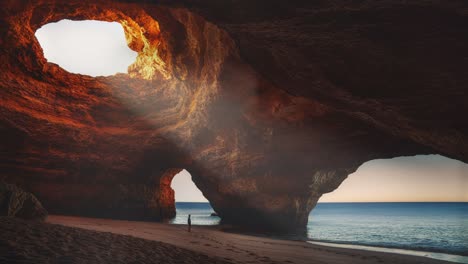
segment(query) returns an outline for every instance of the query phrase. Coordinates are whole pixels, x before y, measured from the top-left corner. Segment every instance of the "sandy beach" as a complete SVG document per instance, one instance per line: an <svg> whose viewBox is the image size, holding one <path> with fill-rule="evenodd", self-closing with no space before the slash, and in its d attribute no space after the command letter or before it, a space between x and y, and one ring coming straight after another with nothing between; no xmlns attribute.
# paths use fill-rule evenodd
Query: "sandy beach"
<svg viewBox="0 0 468 264"><path fill-rule="evenodd" d="M4 264L17 263L135 263L165 263L169 264L184 263L196 264L203 263L227 264L229 262L168 244L129 236L125 236L106 232L101 232L45 223L24 220L8 217L0 217L0 263Z"/></svg>
<svg viewBox="0 0 468 264"><path fill-rule="evenodd" d="M223 232L214 227L194 226L191 233L187 232L186 226L156 223L62 216L49 216L46 223L28 221L5 217L0 217L0 263L169 263L267 263L271 264L282 263L328 263L332 264L347 263L416 263L420 264L451 263L422 257L321 246L299 241L289 241Z"/></svg>
<svg viewBox="0 0 468 264"><path fill-rule="evenodd" d="M134 258L137 262L158 263L221 263L225 261L231 263L329 263L333 264L346 263L419 263L453 263L421 257L361 250L336 248L309 244L305 242L274 239L224 232L215 227L199 226L194 226L191 233L187 232L186 225L172 225L161 223L140 222L52 215L47 218L48 223L70 227L62 229L66 236L78 240L74 235L79 228L101 232L96 234L116 234L111 237L107 247L100 249L105 251L115 249L117 245L136 238L140 238L140 246L131 249L132 254L135 249L138 255ZM91 243L98 242L100 236L96 236L96 241L88 241L77 249L82 252L92 247ZM162 258L169 258L163 262L153 257L156 252L162 252ZM87 253L89 257L99 252L94 250ZM100 262L109 262L104 256ZM176 262L170 262L171 258ZM82 235L83 231L77 233Z"/></svg>

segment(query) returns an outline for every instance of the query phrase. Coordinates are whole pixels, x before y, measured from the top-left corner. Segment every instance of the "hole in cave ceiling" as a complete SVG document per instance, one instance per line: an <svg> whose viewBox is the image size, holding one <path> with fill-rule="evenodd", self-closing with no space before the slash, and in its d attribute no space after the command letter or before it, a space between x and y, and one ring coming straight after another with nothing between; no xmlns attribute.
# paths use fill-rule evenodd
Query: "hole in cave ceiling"
<svg viewBox="0 0 468 264"><path fill-rule="evenodd" d="M127 73L128 66L134 63L138 53L130 49L128 46L123 27L120 23L91 20L74 21L65 19L54 23L49 23L44 25L36 31L35 35L44 53L44 57L50 62L57 64L68 72L92 76L109 76L118 73Z"/></svg>

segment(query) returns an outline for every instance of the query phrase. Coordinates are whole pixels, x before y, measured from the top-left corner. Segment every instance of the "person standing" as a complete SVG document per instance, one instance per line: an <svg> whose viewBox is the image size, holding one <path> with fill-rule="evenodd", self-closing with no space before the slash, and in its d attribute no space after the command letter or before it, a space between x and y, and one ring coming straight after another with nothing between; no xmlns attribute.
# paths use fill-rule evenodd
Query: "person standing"
<svg viewBox="0 0 468 264"><path fill-rule="evenodd" d="M188 222L187 220L188 226L188 232L191 232L191 216L189 213L188 218Z"/></svg>

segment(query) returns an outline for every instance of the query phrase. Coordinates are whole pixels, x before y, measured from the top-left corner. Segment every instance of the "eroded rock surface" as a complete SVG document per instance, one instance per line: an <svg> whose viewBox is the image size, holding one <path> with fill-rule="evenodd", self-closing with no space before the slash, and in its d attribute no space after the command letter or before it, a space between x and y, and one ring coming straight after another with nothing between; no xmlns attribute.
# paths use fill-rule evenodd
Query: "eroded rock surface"
<svg viewBox="0 0 468 264"><path fill-rule="evenodd" d="M47 216L47 212L42 205L33 194L27 192L13 185L0 182L0 216L4 216L21 218L29 220L38 220L43 221Z"/></svg>
<svg viewBox="0 0 468 264"><path fill-rule="evenodd" d="M436 153L467 162L467 103L468 33L467 6L462 2L415 1L410 4L388 1L351 3L346 1L321 2L233 1L165 1L154 3L147 1L112 2L106 1L56 1L50 0L23 2L2 1L0 12L0 66L2 73L0 77L0 168L2 177L34 193L51 213L72 214L131 219L158 220L175 216L174 195L170 185L173 175L185 168L223 221L247 226L260 225L269 228L293 228L305 226L308 214L322 194L333 190L364 162L377 158ZM45 60L33 33L41 26L61 19L119 21L124 27L129 47L139 53L137 61L129 67L129 73L97 78L69 73Z"/></svg>

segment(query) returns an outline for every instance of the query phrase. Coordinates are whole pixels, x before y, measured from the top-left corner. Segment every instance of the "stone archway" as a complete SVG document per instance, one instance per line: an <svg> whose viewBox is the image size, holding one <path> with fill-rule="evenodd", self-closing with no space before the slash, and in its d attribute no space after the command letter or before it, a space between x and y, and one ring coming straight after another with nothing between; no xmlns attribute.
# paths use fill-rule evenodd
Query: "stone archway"
<svg viewBox="0 0 468 264"><path fill-rule="evenodd" d="M426 54L441 54L440 41L456 39L461 48L445 57L457 61L466 50L466 34L449 30L446 38L429 39L418 49L410 67L380 72L374 69L392 69L401 58L371 41L375 36L368 32L355 32L362 20L335 28L318 25L318 30L280 18L279 28L244 20L234 15L227 21L220 20L215 7L175 7L139 2L110 4L104 1L70 1L58 5L54 0L45 0L24 5L11 1L2 2L0 10L1 34L0 65L3 74L0 78L0 128L18 148L2 147L0 168L6 181L15 182L36 194L50 212L157 220L170 216L173 205L154 201L154 197L165 196L160 187L168 168L189 168L195 181L224 221L246 226L287 229L305 227L308 214L322 194L333 190L365 161L407 155L438 153L467 162L466 125L458 114L466 112L466 96L461 96L466 83L465 74L458 75L450 70L454 66L447 60L435 60L438 64L428 64ZM70 74L56 65L47 63L33 33L42 25L65 18L118 21L124 25L129 47L140 53L129 74L99 78ZM433 27L403 24L418 33L435 28L467 28L455 19L447 19L448 24ZM389 12L388 20L401 24L399 17L412 13ZM405 43L412 34L396 34L394 39ZM427 108L440 105L440 98L450 98L450 106ZM375 19L374 23L386 29L390 23ZM465 62L459 62L459 69L467 68ZM369 58L372 63L363 62L359 58ZM414 92L409 97L402 90ZM447 44L447 50L455 50Z"/></svg>

